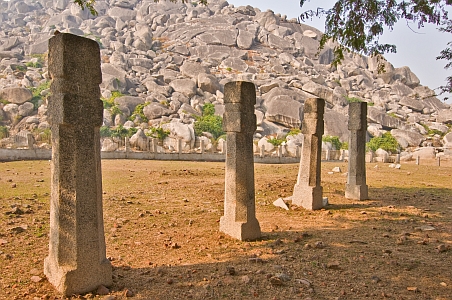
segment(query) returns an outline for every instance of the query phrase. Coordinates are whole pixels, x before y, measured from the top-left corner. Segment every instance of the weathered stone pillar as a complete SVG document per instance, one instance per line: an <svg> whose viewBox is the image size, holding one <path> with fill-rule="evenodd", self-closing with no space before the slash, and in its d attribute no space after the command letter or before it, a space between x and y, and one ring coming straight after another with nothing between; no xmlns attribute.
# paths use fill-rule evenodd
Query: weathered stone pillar
<svg viewBox="0 0 452 300"><path fill-rule="evenodd" d="M260 156L261 158L265 157L265 145L261 145L260 150Z"/></svg>
<svg viewBox="0 0 452 300"><path fill-rule="evenodd" d="M44 263L44 272L50 282L64 295L69 295L89 292L101 285L112 285L112 267L106 256L106 250L103 221L101 164L99 131L103 117L103 107L100 97L99 85L102 81L99 46L95 41L66 33L61 33L49 39L49 75L53 79L49 101L49 120L51 125L52 139L51 188L50 215L50 231L49 254Z"/></svg>
<svg viewBox="0 0 452 300"><path fill-rule="evenodd" d="M182 152L182 140L183 139L179 138L177 140L177 146L178 154L181 154Z"/></svg>
<svg viewBox="0 0 452 300"><path fill-rule="evenodd" d="M255 214L254 160L253 153L253 135L256 129L256 117L254 113L254 106L256 102L255 86L251 82L228 82L224 87L225 93L224 100L225 106L225 110L223 122L223 128L227 135L226 165L225 172L225 192L224 215L220 220L220 231L240 240L254 240L261 236L260 226Z"/></svg>
<svg viewBox="0 0 452 300"><path fill-rule="evenodd" d="M310 98L305 101L304 108L304 117L301 130L303 134L303 139L300 162L300 166L297 181L292 198L292 203L310 210L316 210L323 208L323 196L322 198L323 189L321 185L321 171L322 137L324 130L324 120L323 120L325 101L322 99Z"/></svg>
<svg viewBox="0 0 452 300"><path fill-rule="evenodd" d="M368 187L366 184L366 165L365 158L367 123L367 102L355 102L349 104L349 116L348 129L350 130L349 147L348 174L345 192L345 197L349 199L362 200L368 199Z"/></svg>

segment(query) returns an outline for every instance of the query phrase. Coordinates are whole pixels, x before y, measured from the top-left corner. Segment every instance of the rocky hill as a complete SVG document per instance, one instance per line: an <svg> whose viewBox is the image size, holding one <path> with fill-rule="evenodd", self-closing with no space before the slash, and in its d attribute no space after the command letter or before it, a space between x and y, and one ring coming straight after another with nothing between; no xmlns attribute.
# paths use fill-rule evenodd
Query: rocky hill
<svg viewBox="0 0 452 300"><path fill-rule="evenodd" d="M438 147L452 147L452 133L448 133L452 122L452 111L449 105L442 103L429 87L421 85L419 79L408 67L394 68L389 62L385 63L386 73L378 74L376 59L350 54L337 69L330 67L334 52L329 46L317 53L321 31L270 11L263 12L250 6L235 7L222 0L210 1L208 6L165 2L139 1L96 0L97 17L93 16L68 0L0 0L0 123L12 132L24 131L38 132L48 129L46 101L49 86L46 65L47 42L56 30L95 39L101 45L102 71L103 75L102 94L105 102L104 125L108 127L140 128L138 136L161 126L170 131L170 138L182 138L186 148L193 147L196 138L193 125L206 103L213 103L217 116L223 113L223 85L232 80L248 80L255 83L258 95L256 109L258 128L255 135L256 139L283 134L301 125L304 100L312 96L324 98L328 104L325 113L325 135L338 136L342 142L348 139L347 120L348 102L353 101L364 101L368 103L368 132L371 137L390 131L403 148L431 145Z"/></svg>

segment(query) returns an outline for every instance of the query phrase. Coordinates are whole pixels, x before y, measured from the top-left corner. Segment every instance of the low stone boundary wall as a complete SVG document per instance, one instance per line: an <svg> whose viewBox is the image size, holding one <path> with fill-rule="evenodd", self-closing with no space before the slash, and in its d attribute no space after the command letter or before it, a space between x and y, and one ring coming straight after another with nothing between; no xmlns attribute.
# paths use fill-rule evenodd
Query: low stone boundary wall
<svg viewBox="0 0 452 300"><path fill-rule="evenodd" d="M148 160L162 160L185 161L200 161L221 162L225 162L225 154L217 153L164 153L121 151L115 151L111 152L101 152L101 159L125 159ZM51 160L51 150L47 149L0 149L0 161L40 160ZM255 163L271 164L278 164L299 163L299 158L293 157L262 157L255 155L254 160Z"/></svg>

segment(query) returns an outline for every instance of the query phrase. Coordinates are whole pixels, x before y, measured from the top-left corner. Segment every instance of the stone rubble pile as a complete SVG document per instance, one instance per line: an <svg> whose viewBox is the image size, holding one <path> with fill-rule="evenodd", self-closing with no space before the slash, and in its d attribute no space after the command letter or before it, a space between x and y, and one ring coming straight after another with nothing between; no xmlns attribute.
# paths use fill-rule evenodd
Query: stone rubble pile
<svg viewBox="0 0 452 300"><path fill-rule="evenodd" d="M160 126L171 132L167 139L182 139L187 150L193 147L197 138L192 125L206 103L214 103L216 114L224 114L224 84L234 80L252 81L257 87L257 103L255 107L258 127L253 137L268 149L273 146L266 141L268 136L281 136L292 128L299 128L302 122L304 101L314 96L325 99L325 135L338 136L342 142L348 140L348 104L357 98L368 103L368 132L370 136L380 136L389 130L403 148L425 146L452 147L452 134L447 124L452 124L452 108L438 99L429 87L421 85L419 79L408 67L394 68L389 62L385 62L385 73L377 74L377 59L349 54L337 69L331 67L333 52L330 44L318 53L319 42L322 33L316 29L270 11L261 11L250 6L235 7L222 0L211 0L207 6L147 0L143 1L97 0L95 6L99 16L94 16L69 0L0 0L0 124L10 126L10 131L49 129L46 100L34 101L30 88L42 87L49 80L45 59L48 48L48 40L57 30L94 39L100 44L103 82L101 86L102 96L107 99L118 90L122 96L115 98L115 107L104 110L103 125L141 128L137 135L144 137L150 126ZM290 137L286 142L287 152L299 145L301 139ZM142 106L147 123L137 114L130 120L138 104ZM49 88L39 90L43 100L48 95Z"/></svg>

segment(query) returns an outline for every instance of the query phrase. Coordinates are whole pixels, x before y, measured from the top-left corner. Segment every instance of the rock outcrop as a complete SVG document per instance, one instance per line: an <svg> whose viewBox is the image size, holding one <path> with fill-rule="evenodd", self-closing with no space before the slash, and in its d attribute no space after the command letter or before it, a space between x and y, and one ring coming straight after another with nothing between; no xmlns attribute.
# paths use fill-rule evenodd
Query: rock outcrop
<svg viewBox="0 0 452 300"><path fill-rule="evenodd" d="M121 94L104 112L104 126L126 125L142 129L136 137L142 140L150 127L167 126L173 137L182 138L187 147L193 147L195 138L192 125L206 103L214 103L217 114L223 111L223 86L231 80L248 80L255 83L257 90L257 103L258 129L255 135L257 140L266 135L281 135L301 125L305 99L318 96L326 100L325 134L338 136L342 142L348 140L347 119L348 103L357 99L368 103L369 136L378 136L389 130L403 147L417 147L427 139L429 125L444 131L445 136L450 128L437 126L452 123L452 111L450 106L440 101L432 90L422 84L409 67L395 68L388 62L384 62L387 73L378 74L376 59L355 55L348 55L337 69L330 66L333 56L332 46L328 45L318 54L318 46L322 33L318 30L270 11L264 12L250 6L235 7L222 0L211 0L207 6L147 0L141 1L96 0L95 7L99 14L95 17L69 0L60 1L44 0L36 1L0 1L0 125L8 126L13 131L47 128L47 115L34 108L45 107L48 89L43 88L48 80L46 62L47 41L55 30L86 36L97 41L101 47L103 82L101 86L103 97L110 98L115 92ZM441 145L450 145L450 138L438 139ZM31 87L39 91L41 95L32 99ZM139 104L142 109L141 114L133 114ZM286 141L293 148L296 143L290 139Z"/></svg>

